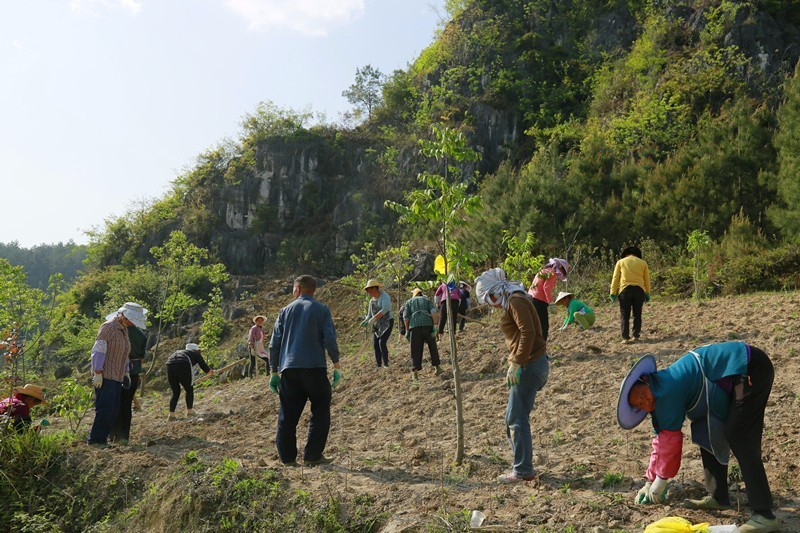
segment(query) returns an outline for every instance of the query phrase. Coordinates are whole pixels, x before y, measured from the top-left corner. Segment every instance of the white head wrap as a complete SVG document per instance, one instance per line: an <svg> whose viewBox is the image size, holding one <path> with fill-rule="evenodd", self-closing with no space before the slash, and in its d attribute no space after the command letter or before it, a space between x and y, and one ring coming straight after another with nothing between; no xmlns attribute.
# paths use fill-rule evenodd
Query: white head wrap
<svg viewBox="0 0 800 533"><path fill-rule="evenodd" d="M486 297L491 294L494 300L499 299L503 309L507 308L509 297L515 292L525 292L525 289L521 282L515 281L507 281L505 271L500 268L494 268L486 271L475 280L475 289L479 303L492 303L487 301Z"/></svg>

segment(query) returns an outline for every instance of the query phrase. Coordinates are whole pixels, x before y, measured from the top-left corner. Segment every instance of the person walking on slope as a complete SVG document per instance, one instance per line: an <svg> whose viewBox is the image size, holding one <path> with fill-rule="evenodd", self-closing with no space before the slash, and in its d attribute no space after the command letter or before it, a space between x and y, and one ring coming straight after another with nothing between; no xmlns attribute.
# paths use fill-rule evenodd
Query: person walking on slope
<svg viewBox="0 0 800 533"><path fill-rule="evenodd" d="M131 325L126 328L131 347L128 358L130 362L129 371L129 383L124 382L120 396L119 409L111 428L110 439L116 443L126 444L129 440L132 417L132 412L134 399L141 380L142 362L145 356L147 344L147 333L135 325ZM128 302L124 305L139 312L146 318L148 311L140 305L132 302ZM106 316L107 321L113 319L116 313Z"/></svg>
<svg viewBox="0 0 800 533"><path fill-rule="evenodd" d="M264 316L258 315L253 318L253 324L248 333L249 364L247 370L247 375L251 378L255 377L257 372L256 365L256 355L263 360L269 365L268 354L264 347L264 337L263 324L266 319Z"/></svg>
<svg viewBox="0 0 800 533"><path fill-rule="evenodd" d="M509 353L506 381L509 391L505 420L507 434L514 456L511 472L498 477L501 483L510 483L533 480L536 476L533 466L532 438L529 418L538 392L547 384L549 373L549 362L538 316L531 297L526 293L523 285L518 282L507 281L504 270L496 268L485 271L477 280L475 288L478 301L503 310L500 325Z"/></svg>
<svg viewBox="0 0 800 533"><path fill-rule="evenodd" d="M142 306L128 301L114 313L109 315L110 319L100 326L91 354L92 384L95 390L95 416L87 442L98 447L106 447L113 422L119 411L123 382L130 383L129 366L129 357L131 346L127 328L133 325L141 329L146 329L146 319Z"/></svg>
<svg viewBox="0 0 800 533"><path fill-rule="evenodd" d="M563 324L558 330L562 331L566 330L569 325L575 323L583 330L589 329L595 323L596 317L592 309L585 303L575 298L573 294L568 292L560 292L557 297L554 303L557 305L562 305L566 307L566 317Z"/></svg>
<svg viewBox="0 0 800 533"><path fill-rule="evenodd" d="M637 246L629 246L622 251L622 258L615 264L610 291L610 298L613 302L619 300L622 342L626 344L638 340L641 332L642 318L642 309L644 304L650 301L650 276L648 264L642 259L642 251ZM633 340L630 336L630 320L631 310L633 314Z"/></svg>
<svg viewBox="0 0 800 533"><path fill-rule="evenodd" d="M459 331L464 331L466 319L465 318L470 306L470 300L472 287L462 280L459 284L460 298L458 312L460 318L459 327Z"/></svg>
<svg viewBox="0 0 800 533"><path fill-rule="evenodd" d="M655 433L645 484L634 497L637 504L664 504L668 498L668 480L676 476L681 464L683 438L682 427L685 418L690 418L692 441L700 446L708 495L702 499L686 501L686 507L709 510L731 509L728 485L728 463L731 450L739 463L749 506L753 511L750 520L738 529L743 533L779 531L780 525L772 511L773 501L762 458L762 440L765 410L774 379L774 368L766 352L742 342L726 342L703 346L691 351L663 370L657 371L655 356L648 354L638 360L621 384L617 407L617 421L623 429L633 429L650 413Z"/></svg>
<svg viewBox="0 0 800 533"><path fill-rule="evenodd" d="M452 281L448 283L442 283L437 289L434 295L434 303L438 306L439 310L438 332L437 338L442 335L446 324L455 332L458 311L460 307L461 292L456 281ZM448 317L446 296L449 296L451 302L452 316Z"/></svg>
<svg viewBox="0 0 800 533"><path fill-rule="evenodd" d="M172 392L169 407L168 420L176 420L175 412L181 393L182 386L186 393L185 399L188 417L194 416L193 406L194 398L194 391L193 387L194 379L193 367L198 364L202 370L208 374L214 374L213 369L206 363L201 354L199 345L195 343L187 343L184 350L179 350L170 355L166 362L168 382Z"/></svg>
<svg viewBox="0 0 800 533"><path fill-rule="evenodd" d="M276 320L269 346L269 357L271 369L269 387L272 392L279 394L280 406L277 429L276 444L280 461L285 465L296 465L297 451L296 428L307 402L311 401L311 415L308 436L303 456L304 463L308 465L329 463L328 459L323 456L330 428L332 388L337 386L342 376L336 332L329 307L315 300L316 281L312 276L302 275L295 279L293 289L295 300L280 311ZM325 351L334 365L332 385L328 380Z"/></svg>
<svg viewBox="0 0 800 533"><path fill-rule="evenodd" d="M407 338L410 342L412 365L412 383L418 383L418 374L422 367L422 357L424 346L427 343L432 365L437 376L441 374L440 361L435 335L436 331L433 318L436 309L432 302L423 294L421 289L415 288L412 292L412 298L406 301L403 307L403 313Z"/></svg>
<svg viewBox="0 0 800 533"><path fill-rule="evenodd" d="M549 335L549 307L553 300L553 290L558 280L566 281L569 268L569 264L566 260L558 258L550 258L540 271L536 275L527 293L532 297L541 324L543 337L546 342Z"/></svg>
<svg viewBox="0 0 800 533"><path fill-rule="evenodd" d="M360 326L371 326L373 337L373 345L376 364L378 368L389 366L389 355L387 343L392 331L394 324L391 299L388 293L382 290L383 285L375 279L370 279L364 288L370 297L368 312Z"/></svg>

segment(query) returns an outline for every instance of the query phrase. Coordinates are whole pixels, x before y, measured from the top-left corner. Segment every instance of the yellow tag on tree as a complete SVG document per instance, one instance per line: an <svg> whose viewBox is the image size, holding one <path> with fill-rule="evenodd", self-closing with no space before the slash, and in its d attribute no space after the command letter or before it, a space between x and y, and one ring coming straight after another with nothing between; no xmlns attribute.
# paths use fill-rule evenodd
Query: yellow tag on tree
<svg viewBox="0 0 800 533"><path fill-rule="evenodd" d="M435 272L442 275L447 275L447 271L445 265L445 259L442 255L438 255L435 260L434 269Z"/></svg>

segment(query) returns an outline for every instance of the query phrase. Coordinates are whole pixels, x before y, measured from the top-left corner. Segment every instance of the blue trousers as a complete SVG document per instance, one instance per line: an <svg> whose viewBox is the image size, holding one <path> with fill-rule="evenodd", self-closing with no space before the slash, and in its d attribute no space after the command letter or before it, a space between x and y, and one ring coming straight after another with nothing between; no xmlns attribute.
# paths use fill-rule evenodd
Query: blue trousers
<svg viewBox="0 0 800 533"><path fill-rule="evenodd" d="M298 451L297 447L296 428L307 402L311 401L311 415L308 436L304 452L304 460L314 461L322 457L329 433L331 417L330 411L332 392L326 368L287 368L281 374L279 393L280 403L276 441L279 458L285 464L296 460Z"/></svg>
<svg viewBox="0 0 800 533"><path fill-rule="evenodd" d="M114 422L119 410L122 388L122 383L110 379L104 378L102 387L95 390L95 418L89 435L88 442L93 443L106 444Z"/></svg>
<svg viewBox="0 0 800 533"><path fill-rule="evenodd" d="M378 367L389 365L389 354L387 344L393 330L394 318L390 319L390 320L388 329L379 337L373 334L373 345L376 362Z"/></svg>
<svg viewBox="0 0 800 533"><path fill-rule="evenodd" d="M542 389L547 382L549 374L549 359L544 355L530 361L527 365L523 366L519 384L510 388L505 418L507 435L514 455L512 473L519 477L527 477L534 474L531 430L529 418L538 391Z"/></svg>

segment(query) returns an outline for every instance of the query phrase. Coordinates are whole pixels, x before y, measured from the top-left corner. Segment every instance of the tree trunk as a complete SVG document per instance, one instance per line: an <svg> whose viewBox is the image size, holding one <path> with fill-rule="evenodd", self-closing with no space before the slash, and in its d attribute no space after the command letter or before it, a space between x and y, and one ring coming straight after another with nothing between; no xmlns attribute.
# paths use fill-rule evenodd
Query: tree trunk
<svg viewBox="0 0 800 533"><path fill-rule="evenodd" d="M463 398L462 394L460 370L458 360L457 345L456 347L454 320L450 322L454 318L451 300L448 287L446 287L445 295L448 318L446 322L449 336L451 353L451 363L454 379L454 389L456 409L456 424L457 442L455 458L455 464L461 465L464 458L464 437Z"/></svg>

